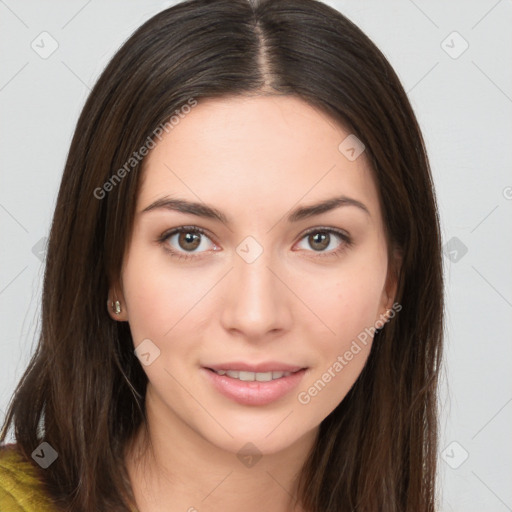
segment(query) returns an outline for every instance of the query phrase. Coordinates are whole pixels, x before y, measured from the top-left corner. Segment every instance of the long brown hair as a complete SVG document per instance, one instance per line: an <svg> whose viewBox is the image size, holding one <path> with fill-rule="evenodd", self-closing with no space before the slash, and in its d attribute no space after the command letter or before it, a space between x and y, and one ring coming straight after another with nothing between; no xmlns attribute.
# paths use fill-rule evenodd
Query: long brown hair
<svg viewBox="0 0 512 512"><path fill-rule="evenodd" d="M123 458L126 445L145 423L146 376L135 354L128 324L112 321L105 308L110 284L118 281L124 252L129 243L142 164L129 159L191 100L247 94L292 94L327 113L362 140L379 191L389 249L399 248L403 255L396 298L403 310L377 334L367 363L348 395L321 424L317 442L299 476L300 499L305 509L312 512L338 512L348 510L364 512L434 511L436 503L435 488L438 423L436 399L443 335L443 287L439 221L432 179L423 139L407 96L390 64L365 34L339 12L316 0L187 0L161 12L142 25L115 54L91 92L78 121L66 163L49 238L42 303L42 326L38 346L11 400L0 438L2 442L12 425L19 450L27 458L43 440L56 449L60 457L41 473L49 493L66 511L85 512L100 510L125 511L134 503Z"/></svg>

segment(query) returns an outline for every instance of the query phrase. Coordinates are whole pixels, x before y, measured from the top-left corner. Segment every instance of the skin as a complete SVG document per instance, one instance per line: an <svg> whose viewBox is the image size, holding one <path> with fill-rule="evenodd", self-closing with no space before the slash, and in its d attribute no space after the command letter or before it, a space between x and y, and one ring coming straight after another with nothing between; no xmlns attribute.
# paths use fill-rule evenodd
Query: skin
<svg viewBox="0 0 512 512"><path fill-rule="evenodd" d="M122 264L121 282L111 287L110 299L121 301L121 315L110 313L115 320L129 322L135 347L148 338L161 352L144 370L149 378L146 400L151 449L142 449L142 430L127 451L126 461L139 511L258 511L281 512L293 510L294 483L312 445L321 422L341 402L361 372L371 348L371 340L305 405L296 397L317 382L364 329L375 325L393 304L396 287L394 273L388 271L387 247L377 189L364 153L352 162L337 147L351 133L315 108L292 96L256 96L201 100L146 157L131 241ZM203 365L238 360L250 362L279 361L308 368L298 387L275 402L261 406L238 404L216 391L200 370ZM143 212L148 205L166 196L211 204L230 218L231 224L162 208ZM295 207L309 205L342 194L364 203L370 214L354 206L344 206L292 224L285 217ZM190 243L176 235L158 243L162 233L181 226L198 226L208 232L188 260L171 257L165 247L190 256ZM340 229L352 238L351 246L332 233L324 247L304 234L310 227ZM235 251L247 236L253 236L264 252L250 264ZM263 457L250 468L242 463L236 454L249 441Z"/></svg>

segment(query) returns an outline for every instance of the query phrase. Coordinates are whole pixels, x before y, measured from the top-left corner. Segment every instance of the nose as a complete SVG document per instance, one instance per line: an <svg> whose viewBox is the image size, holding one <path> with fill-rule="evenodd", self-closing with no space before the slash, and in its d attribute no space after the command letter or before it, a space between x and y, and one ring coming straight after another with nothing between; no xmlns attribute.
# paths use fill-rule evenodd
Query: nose
<svg viewBox="0 0 512 512"><path fill-rule="evenodd" d="M279 267L271 257L270 251L264 251L253 261L247 260L237 254L234 255L234 267L224 285L225 297L225 302L221 318L223 328L251 341L262 340L270 336L274 337L279 334L290 329L292 322L292 299L293 295L283 282L280 275Z"/></svg>

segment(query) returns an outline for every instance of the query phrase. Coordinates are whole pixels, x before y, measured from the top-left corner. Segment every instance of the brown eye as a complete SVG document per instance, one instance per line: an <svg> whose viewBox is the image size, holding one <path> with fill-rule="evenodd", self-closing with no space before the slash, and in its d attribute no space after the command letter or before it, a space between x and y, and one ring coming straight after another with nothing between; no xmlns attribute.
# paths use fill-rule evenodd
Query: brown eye
<svg viewBox="0 0 512 512"><path fill-rule="evenodd" d="M300 243L305 245L299 248L304 249L308 252L319 253L314 256L337 256L344 250L352 245L352 239L346 232L333 228L315 228L305 233L302 237Z"/></svg>
<svg viewBox="0 0 512 512"><path fill-rule="evenodd" d="M209 250L218 250L215 245L206 233L201 229L197 227L191 227L183 226L164 233L159 239L159 243L163 244L166 250L173 255L184 258L191 257L200 257Z"/></svg>
<svg viewBox="0 0 512 512"><path fill-rule="evenodd" d="M196 249L200 245L201 239L201 235L196 233L190 232L183 232L179 233L178 242L180 248L186 251L192 251Z"/></svg>
<svg viewBox="0 0 512 512"><path fill-rule="evenodd" d="M322 251L326 249L329 245L330 241L330 234L323 232L317 232L308 236L308 241L311 247L315 250Z"/></svg>

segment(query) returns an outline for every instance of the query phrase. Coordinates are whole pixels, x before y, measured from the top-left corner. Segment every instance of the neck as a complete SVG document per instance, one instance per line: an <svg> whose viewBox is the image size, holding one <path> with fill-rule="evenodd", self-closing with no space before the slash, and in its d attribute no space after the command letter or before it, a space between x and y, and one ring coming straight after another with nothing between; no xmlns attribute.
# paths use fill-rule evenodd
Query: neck
<svg viewBox="0 0 512 512"><path fill-rule="evenodd" d="M261 456L245 457L214 445L172 414L158 414L149 389L146 398L146 411L148 430L142 427L127 450L126 463L134 495L139 512L154 512L164 510L168 512L199 512L216 511L233 512L243 510L247 512L303 512L297 494L297 480L301 469L315 441L317 430L312 431L292 445L278 452Z"/></svg>

